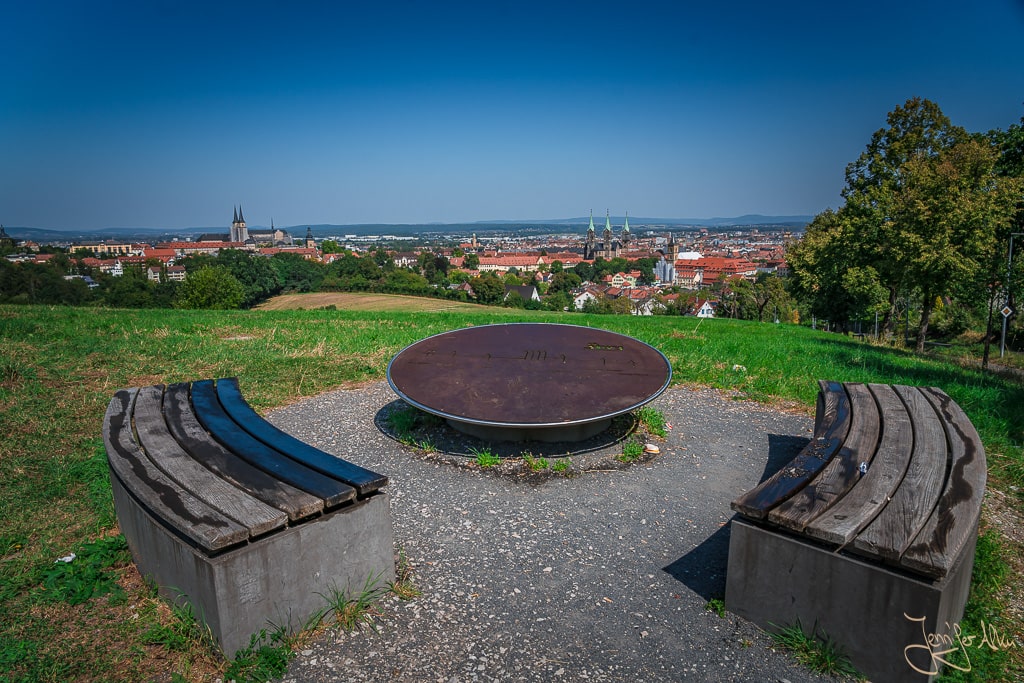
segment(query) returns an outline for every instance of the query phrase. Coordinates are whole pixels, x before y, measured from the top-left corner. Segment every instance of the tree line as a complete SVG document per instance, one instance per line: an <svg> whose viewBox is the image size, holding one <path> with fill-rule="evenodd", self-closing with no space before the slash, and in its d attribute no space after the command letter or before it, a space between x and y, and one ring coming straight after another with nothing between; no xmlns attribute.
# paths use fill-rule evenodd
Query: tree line
<svg viewBox="0 0 1024 683"><path fill-rule="evenodd" d="M858 322L878 323L881 336L889 340L911 334L918 351L923 351L931 331L950 338L972 328L985 328L986 360L996 312L1021 289L1021 275L1007 259L1011 233L1024 231L1024 130L1020 124L986 133L972 133L952 124L936 103L915 96L888 114L887 125L873 134L863 153L846 167L842 206L819 213L807 228L803 239L787 250L791 289L807 312L845 332Z"/></svg>

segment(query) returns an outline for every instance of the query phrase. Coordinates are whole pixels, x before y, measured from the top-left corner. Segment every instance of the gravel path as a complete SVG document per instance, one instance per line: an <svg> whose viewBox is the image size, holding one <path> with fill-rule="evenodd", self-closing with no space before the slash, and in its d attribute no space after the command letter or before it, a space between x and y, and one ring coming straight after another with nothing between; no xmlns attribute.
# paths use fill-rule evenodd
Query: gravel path
<svg viewBox="0 0 1024 683"><path fill-rule="evenodd" d="M823 680L773 648L770 638L751 624L728 613L722 618L705 608L709 600L724 596L730 501L790 459L809 437L812 418L735 400L710 390L670 389L653 403L674 427L654 460L621 469L606 467L621 444L571 458L578 476L535 477L478 470L456 456L425 456L400 445L382 430L387 412L403 406L383 381L360 389L331 392L270 413L271 422L323 449L388 475L396 544L408 556L421 597L404 602L391 595L383 600L373 626L350 632L330 629L293 661L284 680L290 682L337 681L802 681Z"/></svg>

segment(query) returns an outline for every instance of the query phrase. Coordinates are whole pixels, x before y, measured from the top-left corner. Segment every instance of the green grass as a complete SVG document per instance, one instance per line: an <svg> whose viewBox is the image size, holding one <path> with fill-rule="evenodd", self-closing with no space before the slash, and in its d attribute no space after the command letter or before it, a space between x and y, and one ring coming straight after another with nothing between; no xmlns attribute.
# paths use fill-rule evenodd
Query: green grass
<svg viewBox="0 0 1024 683"><path fill-rule="evenodd" d="M474 460L477 465L482 468L487 468L497 466L501 461L500 457L492 453L489 448L476 449L471 447L470 452L474 457Z"/></svg>
<svg viewBox="0 0 1024 683"><path fill-rule="evenodd" d="M818 633L814 627L810 633L806 633L798 620L795 624L781 628L780 630L771 634L774 641L781 647L789 651L803 664L815 672L830 676L863 679L862 675L854 668L837 644L825 634Z"/></svg>
<svg viewBox="0 0 1024 683"><path fill-rule="evenodd" d="M108 401L119 387L237 375L245 398L261 412L332 389L382 380L390 357L409 344L429 335L464 326L524 320L592 325L633 336L660 349L672 363L674 383L717 387L738 398L796 403L812 411L819 379L939 386L963 407L986 443L990 486L1002 490L1018 514L1024 507L1024 384L971 366L793 326L673 317L594 316L508 310L396 312L306 310L205 312L168 310L150 311L0 305L0 482L0 652L0 668L13 680L119 679L150 680L175 673L195 678L224 676L224 663L200 645L154 655L142 639L156 625L172 626L177 618L168 610L135 619L138 605L153 599L141 587L103 593L104 574L125 577L131 567L110 538L117 538L100 425ZM1001 614L999 591L1011 577L982 571L983 580L995 586L984 599L974 592L968 611L980 605L990 614ZM89 559L64 577L47 577L56 560L73 552ZM978 565L987 566L986 556L1019 555L1022 550L979 543ZM75 604L78 597L42 602L49 595L81 596L97 591Z"/></svg>
<svg viewBox="0 0 1024 683"><path fill-rule="evenodd" d="M620 461L628 463L634 462L642 456L644 451L644 445L640 441L634 440L630 440L623 443L623 449L621 454L617 456Z"/></svg>
<svg viewBox="0 0 1024 683"><path fill-rule="evenodd" d="M667 436L668 427L664 415L658 410L649 406L644 406L637 411L637 418L650 434L663 438Z"/></svg>

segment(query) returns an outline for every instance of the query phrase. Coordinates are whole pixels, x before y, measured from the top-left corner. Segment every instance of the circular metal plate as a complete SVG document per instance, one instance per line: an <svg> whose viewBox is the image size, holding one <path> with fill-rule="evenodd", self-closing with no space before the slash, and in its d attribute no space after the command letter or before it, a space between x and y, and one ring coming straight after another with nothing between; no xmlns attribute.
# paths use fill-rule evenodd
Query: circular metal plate
<svg viewBox="0 0 1024 683"><path fill-rule="evenodd" d="M397 354L388 365L387 378L394 391L408 403L453 422L502 428L529 428L562 427L604 421L637 408L661 395L671 380L671 365L660 351L632 337L589 327L559 324L515 323L470 327L438 334L410 345Z"/></svg>

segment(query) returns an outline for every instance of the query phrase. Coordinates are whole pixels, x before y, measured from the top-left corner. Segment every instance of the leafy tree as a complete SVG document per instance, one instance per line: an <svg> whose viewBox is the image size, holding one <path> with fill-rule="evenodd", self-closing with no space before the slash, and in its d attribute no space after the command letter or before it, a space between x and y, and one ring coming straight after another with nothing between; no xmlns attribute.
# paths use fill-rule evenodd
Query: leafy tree
<svg viewBox="0 0 1024 683"><path fill-rule="evenodd" d="M342 253L342 249L336 240L327 239L322 242L320 246L321 252L324 254Z"/></svg>
<svg viewBox="0 0 1024 683"><path fill-rule="evenodd" d="M504 297L503 306L511 308L518 308L522 309L526 307L526 302L521 295L518 290L512 290Z"/></svg>
<svg viewBox="0 0 1024 683"><path fill-rule="evenodd" d="M175 307L185 309L234 309L240 307L245 295L244 288L225 266L206 266L189 275L179 287L175 299Z"/></svg>
<svg viewBox="0 0 1024 683"><path fill-rule="evenodd" d="M148 280L143 269L134 267L125 268L121 276L105 276L100 279L100 288L102 300L107 306L123 308L153 308L158 307L153 297L154 289L154 284Z"/></svg>
<svg viewBox="0 0 1024 683"><path fill-rule="evenodd" d="M555 259L557 260L552 261L550 267L551 272L554 274L560 273L564 271L564 265L561 260Z"/></svg>
<svg viewBox="0 0 1024 683"><path fill-rule="evenodd" d="M252 255L248 252L235 249L225 249L220 252L216 260L217 264L226 267L229 271L242 286L245 293L242 306L251 307L276 294L280 291L282 284L281 276L266 257L259 255Z"/></svg>
<svg viewBox="0 0 1024 683"><path fill-rule="evenodd" d="M464 268L471 270L478 270L480 262L479 257L476 253L468 253L465 257L463 264Z"/></svg>
<svg viewBox="0 0 1024 683"><path fill-rule="evenodd" d="M567 295L582 284L580 277L576 273L567 271L561 271L554 274L550 280L547 292L549 295L557 293L565 293Z"/></svg>
<svg viewBox="0 0 1024 683"><path fill-rule="evenodd" d="M270 259L271 264L276 271L283 291L308 292L317 291L326 273L322 265L316 262L308 260L299 254L287 252L279 252Z"/></svg>
<svg viewBox="0 0 1024 683"><path fill-rule="evenodd" d="M492 274L488 273L470 280L470 285L475 293L477 302L483 304L491 305L500 304L504 295L504 287L502 281Z"/></svg>
<svg viewBox="0 0 1024 683"><path fill-rule="evenodd" d="M846 186L842 192L845 204L840 210L840 218L847 226L844 243L859 259L853 265L872 266L889 292L889 307L884 315L883 326L887 336L891 336L895 323L896 300L900 293L914 287L908 265L913 256L911 243L915 240L905 224L894 219L899 194L906 186L906 164L915 159L933 159L967 137L966 130L952 125L935 102L915 97L894 109L887 117L888 126L875 132L863 153L846 168Z"/></svg>
<svg viewBox="0 0 1024 683"><path fill-rule="evenodd" d="M967 283L978 280L985 267L1001 251L997 233L1010 225L1015 213L1017 200L1023 187L1020 180L996 175L997 150L988 142L975 139L960 142L934 156L918 155L903 165L904 181L894 205L894 220L905 226L911 258L907 270L921 293L921 315L917 338L917 351L923 351L931 315L937 298L950 295L958 283Z"/></svg>

